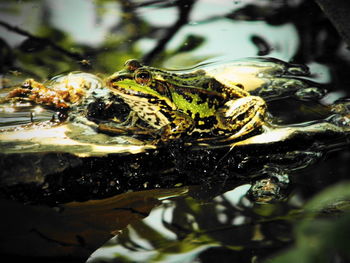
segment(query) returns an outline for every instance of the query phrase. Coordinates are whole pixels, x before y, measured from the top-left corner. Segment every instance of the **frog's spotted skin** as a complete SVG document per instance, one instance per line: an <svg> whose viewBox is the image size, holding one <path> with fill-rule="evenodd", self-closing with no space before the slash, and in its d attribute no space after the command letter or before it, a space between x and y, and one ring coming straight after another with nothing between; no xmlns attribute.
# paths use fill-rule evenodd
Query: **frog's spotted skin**
<svg viewBox="0 0 350 263"><path fill-rule="evenodd" d="M126 66L124 70L115 73L107 79L107 86L124 100L140 118L154 128L161 131L161 137L164 141L177 138L184 134L199 133L209 133L215 135L230 135L231 140L245 135L260 127L263 123L266 107L265 101L260 97L252 96L239 84L228 86L223 85L214 78L206 75L205 70L198 70L191 73L181 74L141 65L137 60L126 61Z"/></svg>

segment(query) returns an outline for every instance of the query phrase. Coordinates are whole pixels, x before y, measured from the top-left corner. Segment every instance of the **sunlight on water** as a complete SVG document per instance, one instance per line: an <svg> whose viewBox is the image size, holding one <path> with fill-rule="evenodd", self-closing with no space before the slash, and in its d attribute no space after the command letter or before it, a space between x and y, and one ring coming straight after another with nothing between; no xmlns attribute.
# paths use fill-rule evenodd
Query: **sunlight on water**
<svg viewBox="0 0 350 263"><path fill-rule="evenodd" d="M52 119L52 116L56 113L50 110L44 109L39 106L33 106L28 103L18 103L14 105L0 105L0 128L8 129L13 128L20 125L28 124L32 122L40 122Z"/></svg>

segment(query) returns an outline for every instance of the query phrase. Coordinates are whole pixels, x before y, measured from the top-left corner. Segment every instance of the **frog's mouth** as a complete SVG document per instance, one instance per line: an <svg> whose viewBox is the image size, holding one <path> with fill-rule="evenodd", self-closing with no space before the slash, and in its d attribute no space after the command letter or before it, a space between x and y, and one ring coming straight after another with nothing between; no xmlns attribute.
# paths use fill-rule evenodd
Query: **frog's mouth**
<svg viewBox="0 0 350 263"><path fill-rule="evenodd" d="M138 84L133 80L129 78L120 78L120 76L117 80L115 79L107 80L107 86L115 93L122 96L128 96L146 98L158 98L159 94L155 91L149 87Z"/></svg>
<svg viewBox="0 0 350 263"><path fill-rule="evenodd" d="M148 94L142 93L142 92L131 89L117 85L112 85L108 87L114 92L121 95L128 95L140 97L144 97Z"/></svg>

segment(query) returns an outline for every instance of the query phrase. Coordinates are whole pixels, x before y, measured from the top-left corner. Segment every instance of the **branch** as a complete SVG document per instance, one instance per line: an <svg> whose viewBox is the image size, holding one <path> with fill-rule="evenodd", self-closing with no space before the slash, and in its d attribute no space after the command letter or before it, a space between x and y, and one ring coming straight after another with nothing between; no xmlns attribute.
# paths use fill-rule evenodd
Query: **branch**
<svg viewBox="0 0 350 263"><path fill-rule="evenodd" d="M80 61L84 59L84 58L81 54L73 52L71 52L61 47L49 39L48 38L38 37L31 34L15 26L13 26L5 22L0 20L0 25L8 30L27 37L31 39L39 42L51 47L61 53L69 57Z"/></svg>
<svg viewBox="0 0 350 263"><path fill-rule="evenodd" d="M163 38L159 40L158 44L156 45L154 49L144 56L143 61L145 64L149 64L153 60L156 55L160 53L164 50L166 45L169 41L178 31L184 24L188 23L189 17L190 12L196 0L179 0L176 4L179 10L179 17L175 24L170 28L169 29Z"/></svg>
<svg viewBox="0 0 350 263"><path fill-rule="evenodd" d="M350 48L350 25L349 21L350 7L350 1L348 0L315 0L320 7L330 20L337 30L340 35L346 43L349 48Z"/></svg>

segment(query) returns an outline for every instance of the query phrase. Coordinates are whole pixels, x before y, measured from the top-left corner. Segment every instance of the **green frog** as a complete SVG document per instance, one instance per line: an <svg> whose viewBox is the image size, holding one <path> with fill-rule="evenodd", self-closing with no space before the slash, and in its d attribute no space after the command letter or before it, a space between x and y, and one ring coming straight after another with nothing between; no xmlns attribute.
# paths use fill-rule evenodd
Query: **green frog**
<svg viewBox="0 0 350 263"><path fill-rule="evenodd" d="M260 128L264 123L264 117L266 113L266 103L261 97L253 96L239 83L227 85L220 82L208 74L202 69L191 72L181 73L156 68L143 65L137 60L128 60L123 70L115 73L106 79L106 83L110 90L122 98L137 116L159 133L162 141L167 141L196 133L207 136L227 136L231 139L238 139Z"/></svg>

